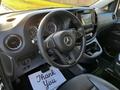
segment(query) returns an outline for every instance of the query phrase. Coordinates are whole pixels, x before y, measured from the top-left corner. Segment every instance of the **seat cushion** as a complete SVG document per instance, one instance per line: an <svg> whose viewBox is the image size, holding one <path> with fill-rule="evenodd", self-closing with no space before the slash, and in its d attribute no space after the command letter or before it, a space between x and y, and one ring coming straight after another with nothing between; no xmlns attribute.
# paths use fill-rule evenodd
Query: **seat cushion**
<svg viewBox="0 0 120 90"><path fill-rule="evenodd" d="M84 74L82 75L76 76L76 77L68 81L59 87L58 90L120 90L118 89L114 86L106 81L100 78L90 74Z"/></svg>

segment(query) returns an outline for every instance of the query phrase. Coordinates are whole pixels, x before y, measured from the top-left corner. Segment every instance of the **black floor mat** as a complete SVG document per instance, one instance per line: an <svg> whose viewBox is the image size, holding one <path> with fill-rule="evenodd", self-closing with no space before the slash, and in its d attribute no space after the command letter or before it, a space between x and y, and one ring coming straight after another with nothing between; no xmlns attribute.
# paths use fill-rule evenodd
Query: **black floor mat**
<svg viewBox="0 0 120 90"><path fill-rule="evenodd" d="M13 84L14 90L32 90L32 87L28 78L28 74L29 75L38 71L42 70L43 71L47 71L47 67L51 67L47 64L42 66L41 66L31 71L20 77L17 81L13 82ZM68 80L74 77L74 76L69 70L65 69L62 69L60 70L66 79ZM17 83L16 84L16 82L17 82Z"/></svg>
<svg viewBox="0 0 120 90"><path fill-rule="evenodd" d="M99 67L92 73L95 75L102 78L107 81L114 85L118 88L120 89L120 76L117 75L114 71L114 62L113 62L103 59L98 60L101 61L99 63Z"/></svg>

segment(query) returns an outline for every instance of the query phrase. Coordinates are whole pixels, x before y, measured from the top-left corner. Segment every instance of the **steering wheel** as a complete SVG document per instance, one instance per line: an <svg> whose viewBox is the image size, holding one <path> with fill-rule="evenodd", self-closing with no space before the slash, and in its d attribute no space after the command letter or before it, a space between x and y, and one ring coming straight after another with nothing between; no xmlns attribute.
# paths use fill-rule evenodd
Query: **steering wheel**
<svg viewBox="0 0 120 90"><path fill-rule="evenodd" d="M82 26L82 22L74 15L70 12L65 10L59 10L48 13L43 19L42 19L39 25L37 35L37 41L40 52L40 53L43 57L49 64L58 68L67 68L77 64L81 58L84 52L85 46L85 35L84 28ZM70 19L70 24L72 24L73 28L69 27L66 29L59 30L51 34L46 38L44 38L45 31L46 27L45 29L46 24L50 21L51 18L55 18L53 17L57 17L59 20L64 21L65 16L66 17ZM78 51L79 50L78 54L77 52L77 56L76 58L76 54L73 52L76 47ZM54 59L50 56L52 55L47 52L50 51L51 51L53 57L54 55ZM57 57L60 59L55 59Z"/></svg>

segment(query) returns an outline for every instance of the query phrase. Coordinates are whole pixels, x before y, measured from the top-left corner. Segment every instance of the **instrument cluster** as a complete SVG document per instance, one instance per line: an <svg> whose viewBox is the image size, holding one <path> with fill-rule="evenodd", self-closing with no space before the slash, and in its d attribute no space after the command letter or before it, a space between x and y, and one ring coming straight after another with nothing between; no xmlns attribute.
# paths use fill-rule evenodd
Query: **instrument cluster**
<svg viewBox="0 0 120 90"><path fill-rule="evenodd" d="M85 31L86 35L86 39L89 41L90 40L94 37L96 33L97 21L97 16L94 10L92 9L93 10L89 9L91 10L85 10L81 12L82 11L75 11L75 14L73 11L72 13L76 15L80 20L83 24ZM71 27L70 24L71 20L70 22L69 18L62 19L55 17L53 19L52 17L50 21L49 19L49 22L45 24L45 30L44 28L45 32L44 37L46 37L50 35L55 32L60 31L58 30L68 29L66 28ZM36 35L37 37L37 32L39 25L41 21L45 15L40 16L40 15L36 16L35 16L30 19L27 23L26 26L27 28L25 30L27 29L29 37L30 37L32 41L33 41L37 40ZM66 23L63 23L64 22Z"/></svg>

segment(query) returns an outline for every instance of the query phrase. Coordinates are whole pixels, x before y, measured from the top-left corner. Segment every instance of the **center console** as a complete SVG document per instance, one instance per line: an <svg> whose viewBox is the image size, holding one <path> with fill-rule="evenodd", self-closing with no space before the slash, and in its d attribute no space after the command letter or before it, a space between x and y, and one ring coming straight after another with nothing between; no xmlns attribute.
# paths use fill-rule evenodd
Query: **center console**
<svg viewBox="0 0 120 90"><path fill-rule="evenodd" d="M98 39L94 39L94 40L86 45L85 56L89 58L94 58L98 56L102 53L102 49L98 41L96 40Z"/></svg>
<svg viewBox="0 0 120 90"><path fill-rule="evenodd" d="M102 48L96 38L94 40L86 44L86 46L85 53L84 53L82 62L89 63L90 63L94 60L99 56L101 55L103 50L102 49Z"/></svg>

